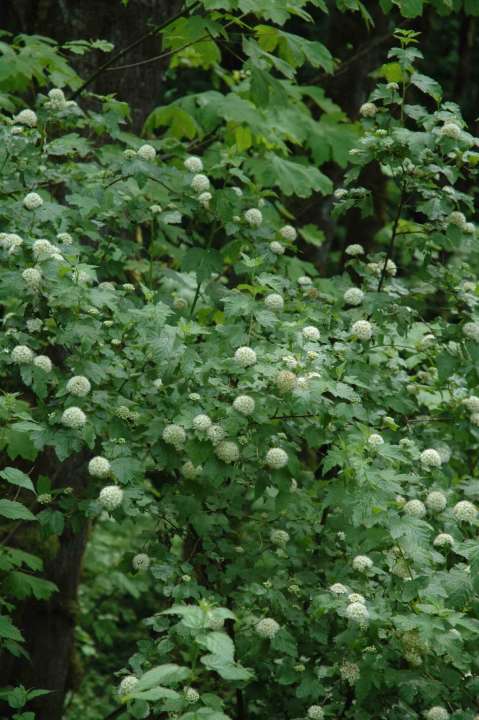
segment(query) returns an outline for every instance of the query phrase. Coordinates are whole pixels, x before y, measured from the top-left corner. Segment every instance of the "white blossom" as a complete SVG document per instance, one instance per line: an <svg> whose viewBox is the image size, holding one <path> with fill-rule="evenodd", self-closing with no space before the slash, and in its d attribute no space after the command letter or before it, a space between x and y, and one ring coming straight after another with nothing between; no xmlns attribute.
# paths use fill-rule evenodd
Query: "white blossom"
<svg viewBox="0 0 479 720"><path fill-rule="evenodd" d="M185 159L184 164L185 169L192 173L200 173L203 169L203 162L199 157L195 156L190 156Z"/></svg>
<svg viewBox="0 0 479 720"><path fill-rule="evenodd" d="M351 244L347 246L345 250L345 254L350 256L353 257L357 257L363 255L365 251L364 251L363 247L359 244Z"/></svg>
<svg viewBox="0 0 479 720"><path fill-rule="evenodd" d="M475 341L479 341L479 322L469 322L465 323L462 329L465 336Z"/></svg>
<svg viewBox="0 0 479 720"><path fill-rule="evenodd" d="M264 302L265 306L270 310L274 312L281 312L284 308L284 302L283 297L279 294L275 293L271 293L265 297Z"/></svg>
<svg viewBox="0 0 479 720"><path fill-rule="evenodd" d="M208 429L207 434L208 439L214 444L218 443L225 438L226 434L225 430L221 425L215 424Z"/></svg>
<svg viewBox="0 0 479 720"><path fill-rule="evenodd" d="M420 457L420 461L424 467L440 467L442 463L441 458L439 454L436 450L432 448L428 448L421 453Z"/></svg>
<svg viewBox="0 0 479 720"><path fill-rule="evenodd" d="M82 427L86 424L87 419L85 414L79 407L73 406L64 410L61 419L62 424L72 429L78 429Z"/></svg>
<svg viewBox="0 0 479 720"><path fill-rule="evenodd" d="M270 539L273 544L281 547L285 547L290 540L290 536L286 531L279 529L272 529L270 535Z"/></svg>
<svg viewBox="0 0 479 720"><path fill-rule="evenodd" d="M357 306L361 304L364 298L364 292L359 288L353 287L346 290L343 296L344 301L348 304L353 306Z"/></svg>
<svg viewBox="0 0 479 720"><path fill-rule="evenodd" d="M290 225L286 225L281 228L280 227L279 233L284 239L288 241L293 242L296 240L297 236L297 232L295 228Z"/></svg>
<svg viewBox="0 0 479 720"><path fill-rule="evenodd" d="M137 151L137 155L142 159L146 161L154 161L156 156L156 151L154 147L149 144L143 144Z"/></svg>
<svg viewBox="0 0 479 720"><path fill-rule="evenodd" d="M51 359L45 355L37 355L33 360L33 365L41 370L46 373L50 373L53 367Z"/></svg>
<svg viewBox="0 0 479 720"><path fill-rule="evenodd" d="M440 706L435 706L430 708L427 712L424 713L426 720L448 720L449 716L448 711L444 707Z"/></svg>
<svg viewBox="0 0 479 720"><path fill-rule="evenodd" d="M277 375L275 380L278 390L282 393L290 392L296 387L297 383L297 376L292 372L288 370L281 370Z"/></svg>
<svg viewBox="0 0 479 720"><path fill-rule="evenodd" d="M34 333L32 332L37 332L41 330L43 324L41 320L39 318L35 318L26 321L26 325L29 332Z"/></svg>
<svg viewBox="0 0 479 720"><path fill-rule="evenodd" d="M139 553L133 557L132 562L133 568L138 571L142 572L147 571L149 567L151 562L150 557L145 553Z"/></svg>
<svg viewBox="0 0 479 720"><path fill-rule="evenodd" d="M235 462L239 459L240 455L239 449L236 443L226 440L221 440L215 447L215 452L218 458L224 462L229 464Z"/></svg>
<svg viewBox="0 0 479 720"><path fill-rule="evenodd" d="M460 228L464 228L467 221L465 216L462 212L458 211L453 211L448 215L447 219L448 223L458 226Z"/></svg>
<svg viewBox="0 0 479 720"><path fill-rule="evenodd" d="M34 353L28 346L24 345L19 345L14 347L10 355L12 361L17 364L28 364L32 363L34 357Z"/></svg>
<svg viewBox="0 0 479 720"><path fill-rule="evenodd" d="M334 583L334 584L330 586L329 590L333 593L339 595L348 593L348 589L341 583Z"/></svg>
<svg viewBox="0 0 479 720"><path fill-rule="evenodd" d="M352 593L348 595L348 599L349 603L354 603L358 602L364 604L366 603L365 597L360 594L356 593Z"/></svg>
<svg viewBox="0 0 479 720"><path fill-rule="evenodd" d="M286 466L288 462L288 455L283 449L275 447L277 448L270 448L266 454L265 461L267 466L273 470L280 469Z"/></svg>
<svg viewBox="0 0 479 720"><path fill-rule="evenodd" d="M213 196L210 192L203 192L198 196L198 200L203 207L208 208L211 200Z"/></svg>
<svg viewBox="0 0 479 720"><path fill-rule="evenodd" d="M365 117L370 118L375 116L378 110L377 106L372 102L367 102L363 104L362 104L359 111L362 116Z"/></svg>
<svg viewBox="0 0 479 720"><path fill-rule="evenodd" d="M320 340L320 332L318 328L314 326L305 326L302 331L303 337L308 341L314 342Z"/></svg>
<svg viewBox="0 0 479 720"><path fill-rule="evenodd" d="M318 705L312 705L308 708L307 713L307 717L311 720L323 720L324 716L324 712L322 708Z"/></svg>
<svg viewBox="0 0 479 720"><path fill-rule="evenodd" d="M307 276L300 276L297 281L298 283L303 289L312 286L313 282L311 278Z"/></svg>
<svg viewBox="0 0 479 720"><path fill-rule="evenodd" d="M354 569L360 572L366 572L373 567L373 562L368 556L362 555L358 555L352 560L352 565Z"/></svg>
<svg viewBox="0 0 479 720"><path fill-rule="evenodd" d="M166 426L162 433L162 437L165 443L175 446L177 448L182 446L186 440L186 434L184 429L180 425L172 423Z"/></svg>
<svg viewBox="0 0 479 720"><path fill-rule="evenodd" d="M369 435L368 440L368 444L369 444L374 447L384 444L384 441L381 435L377 433L373 433Z"/></svg>
<svg viewBox="0 0 479 720"><path fill-rule="evenodd" d="M72 236L68 233L66 232L62 232L57 234L57 240L63 244L68 246L73 244L73 240Z"/></svg>
<svg viewBox="0 0 479 720"><path fill-rule="evenodd" d="M7 253L11 255L16 253L23 243L23 239L19 235L15 233L0 233L0 245Z"/></svg>
<svg viewBox="0 0 479 720"><path fill-rule="evenodd" d="M441 512L446 508L447 504L447 498L442 492L438 491L430 491L427 496L425 503L428 509L433 512Z"/></svg>
<svg viewBox="0 0 479 720"><path fill-rule="evenodd" d="M412 499L405 504L403 508L405 513L411 516L421 518L425 516L426 512L426 508L423 502L417 499Z"/></svg>
<svg viewBox="0 0 479 720"><path fill-rule="evenodd" d="M369 619L369 614L368 610L364 604L359 602L355 602L348 605L346 609L346 616L352 621L359 624L363 625L367 623Z"/></svg>
<svg viewBox="0 0 479 720"><path fill-rule="evenodd" d="M248 416L254 413L255 407L255 402L253 398L247 395L240 395L233 401L232 405L235 410L243 415Z"/></svg>
<svg viewBox="0 0 479 720"><path fill-rule="evenodd" d="M231 189L237 196L237 197L241 197L243 196L243 192L241 188L236 186L232 186Z"/></svg>
<svg viewBox="0 0 479 720"><path fill-rule="evenodd" d="M183 688L183 691L185 699L188 704L194 704L199 701L200 697L200 694L193 688L188 686Z"/></svg>
<svg viewBox="0 0 479 720"><path fill-rule="evenodd" d="M362 341L370 340L373 334L373 330L372 326L370 322L366 320L357 320L352 326L351 331L352 335Z"/></svg>
<svg viewBox="0 0 479 720"><path fill-rule="evenodd" d="M89 380L84 376L78 375L80 376L74 376L67 381L66 388L67 392L78 397L84 397L90 393L91 389L91 384Z"/></svg>
<svg viewBox="0 0 479 720"><path fill-rule="evenodd" d="M25 269L22 273L22 277L27 286L33 290L37 290L41 284L42 276L41 271L34 267L30 267Z"/></svg>
<svg viewBox="0 0 479 720"><path fill-rule="evenodd" d="M285 253L285 249L283 245L279 242L275 241L272 241L269 246L270 249L273 254L278 255L282 255Z"/></svg>
<svg viewBox="0 0 479 720"><path fill-rule="evenodd" d="M462 401L462 404L466 406L469 411L474 412L479 412L479 397L473 395L466 398Z"/></svg>
<svg viewBox="0 0 479 720"><path fill-rule="evenodd" d="M340 674L343 680L347 681L352 685L357 682L360 676L359 668L357 664L348 661L344 661L340 667Z"/></svg>
<svg viewBox="0 0 479 720"><path fill-rule="evenodd" d="M43 200L39 194L35 192L30 192L24 197L23 202L24 207L28 210L33 210L37 209L43 205Z"/></svg>
<svg viewBox="0 0 479 720"><path fill-rule="evenodd" d="M52 88L48 93L49 101L48 106L53 109L59 110L63 109L66 105L66 101L64 93L60 88Z"/></svg>
<svg viewBox="0 0 479 720"><path fill-rule="evenodd" d="M153 387L157 390L158 390L163 386L163 382L161 378L156 378L153 382Z"/></svg>
<svg viewBox="0 0 479 720"><path fill-rule="evenodd" d="M440 533L433 539L433 545L437 547L452 546L454 543L454 538L450 534L446 533Z"/></svg>
<svg viewBox="0 0 479 720"><path fill-rule="evenodd" d="M111 471L111 466L109 460L102 456L95 456L89 461L88 468L88 472L92 477L103 478L107 477Z"/></svg>
<svg viewBox="0 0 479 720"><path fill-rule="evenodd" d="M55 254L58 249L53 245L46 239L38 239L33 243L32 248L33 255L36 260L43 260L48 258Z"/></svg>
<svg viewBox="0 0 479 720"><path fill-rule="evenodd" d="M37 123L37 116L35 112L30 109L24 109L17 114L14 118L14 121L23 125L25 125L31 128L36 127Z"/></svg>
<svg viewBox="0 0 479 720"><path fill-rule="evenodd" d="M263 618L256 624L255 629L257 634L261 637L267 639L273 639L274 637L280 629L280 625L272 618Z"/></svg>
<svg viewBox="0 0 479 720"><path fill-rule="evenodd" d="M257 359L256 352L251 348L247 346L242 346L235 351L234 358L235 362L239 364L242 367L247 367L255 364Z"/></svg>
<svg viewBox="0 0 479 720"><path fill-rule="evenodd" d="M204 414L199 414L194 417L192 422L194 429L200 432L206 432L213 424L211 420L208 415Z"/></svg>
<svg viewBox="0 0 479 720"><path fill-rule="evenodd" d="M439 134L444 137L458 140L461 136L461 129L456 123L448 121L439 130Z"/></svg>
<svg viewBox="0 0 479 720"><path fill-rule="evenodd" d="M202 466L195 466L191 461L187 461L182 465L181 470L182 475L187 479L194 479L201 474L202 470Z"/></svg>
<svg viewBox="0 0 479 720"><path fill-rule="evenodd" d="M201 173L193 176L191 183L191 187L193 191L199 194L208 191L210 186L210 182L207 176Z"/></svg>
<svg viewBox="0 0 479 720"><path fill-rule="evenodd" d="M102 490L100 491L98 499L101 505L106 509L110 511L114 510L122 504L124 492L119 486L115 485L110 485L102 488Z"/></svg>
<svg viewBox="0 0 479 720"><path fill-rule="evenodd" d="M479 413L473 413L470 415L470 419L471 423L477 426L479 426Z"/></svg>
<svg viewBox="0 0 479 720"><path fill-rule="evenodd" d="M244 214L244 218L248 225L252 227L258 227L262 224L263 220L263 216L260 210L256 208L249 208Z"/></svg>
<svg viewBox="0 0 479 720"><path fill-rule="evenodd" d="M344 188L339 188L335 190L333 194L335 199L337 200L341 200L342 199L348 195L348 190Z"/></svg>
<svg viewBox="0 0 479 720"><path fill-rule="evenodd" d="M454 507L452 511L455 519L460 522L466 522L471 523L476 520L477 513L477 509L474 504L468 501L464 500L458 502Z"/></svg>
<svg viewBox="0 0 479 720"><path fill-rule="evenodd" d="M119 685L118 690L118 695L123 696L129 695L135 688L139 681L134 675L130 675L123 677Z"/></svg>

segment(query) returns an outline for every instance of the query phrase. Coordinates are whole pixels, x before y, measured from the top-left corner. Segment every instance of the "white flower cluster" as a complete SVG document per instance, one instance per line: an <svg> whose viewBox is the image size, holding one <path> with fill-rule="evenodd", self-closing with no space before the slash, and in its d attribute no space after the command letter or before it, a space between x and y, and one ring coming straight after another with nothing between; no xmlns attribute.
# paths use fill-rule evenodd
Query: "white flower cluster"
<svg viewBox="0 0 479 720"><path fill-rule="evenodd" d="M283 449L279 448L270 448L266 454L265 461L268 467L274 470L280 469L286 466L288 462L288 455Z"/></svg>
<svg viewBox="0 0 479 720"><path fill-rule="evenodd" d="M370 322L366 320L358 320L352 325L351 330L352 335L361 341L366 341L370 340L373 334L373 330L372 326Z"/></svg>
<svg viewBox="0 0 479 720"><path fill-rule="evenodd" d="M51 360L48 356L44 355L37 355L33 361L33 365L41 370L46 373L51 373L53 366Z"/></svg>
<svg viewBox="0 0 479 720"><path fill-rule="evenodd" d="M272 241L269 246L271 251L274 254L278 255L282 255L285 253L285 249L283 245L279 242L275 241Z"/></svg>
<svg viewBox="0 0 479 720"><path fill-rule="evenodd" d="M199 701L200 697L200 695L194 688L187 686L183 688L183 692L185 699L188 704L194 704Z"/></svg>
<svg viewBox="0 0 479 720"><path fill-rule="evenodd" d="M428 448L421 453L420 457L420 461L424 467L428 468L435 467L440 467L442 464L441 458L439 454L436 450L432 448Z"/></svg>
<svg viewBox="0 0 479 720"><path fill-rule="evenodd" d="M255 351L251 348L247 346L242 346L237 349L234 355L234 359L236 363L242 367L247 367L255 364L257 360L257 356Z"/></svg>
<svg viewBox="0 0 479 720"><path fill-rule="evenodd" d="M143 144L137 151L137 155L142 159L151 162L155 160L156 156L156 149L149 144Z"/></svg>
<svg viewBox="0 0 479 720"><path fill-rule="evenodd" d="M376 433L373 433L369 435L368 440L368 444L374 447L380 446L380 445L384 444L384 440L380 434Z"/></svg>
<svg viewBox="0 0 479 720"><path fill-rule="evenodd" d="M132 561L132 565L134 569L140 572L144 572L147 571L151 563L150 557L145 553L139 553L133 557Z"/></svg>
<svg viewBox="0 0 479 720"><path fill-rule="evenodd" d="M347 681L348 683L352 685L357 682L360 676L359 668L357 664L348 661L344 661L340 667L340 674L343 680Z"/></svg>
<svg viewBox="0 0 479 720"><path fill-rule="evenodd" d="M438 491L432 491L427 495L425 503L428 509L433 512L442 512L446 508L447 504L447 498L442 492Z"/></svg>
<svg viewBox="0 0 479 720"><path fill-rule="evenodd" d="M107 477L111 471L111 466L109 460L101 456L95 456L89 461L88 468L88 472L92 477L103 478Z"/></svg>
<svg viewBox="0 0 479 720"><path fill-rule="evenodd" d="M329 590L335 594L339 595L348 593L348 590L346 586L345 586L341 583L334 583L334 584L330 586Z"/></svg>
<svg viewBox="0 0 479 720"><path fill-rule="evenodd" d="M346 303L352 306L359 306L362 302L364 298L364 293L360 288L352 287L345 291L343 298Z"/></svg>
<svg viewBox="0 0 479 720"><path fill-rule="evenodd" d="M221 425L215 424L208 429L207 433L207 437L213 444L217 444L221 441L226 437L226 433L224 429Z"/></svg>
<svg viewBox="0 0 479 720"><path fill-rule="evenodd" d="M348 595L348 599L349 603L353 603L357 602L361 603L365 605L366 604L365 597L360 594L356 593L352 593Z"/></svg>
<svg viewBox="0 0 479 720"><path fill-rule="evenodd" d="M454 543L454 538L450 534L446 533L440 533L433 539L433 545L437 547L452 546Z"/></svg>
<svg viewBox="0 0 479 720"><path fill-rule="evenodd" d="M38 119L36 113L30 109L24 109L17 114L14 118L14 121L22 125L28 126L28 127L32 128L36 127Z"/></svg>
<svg viewBox="0 0 479 720"><path fill-rule="evenodd" d="M315 705L313 705L308 708L307 713L307 717L311 720L323 720L324 718L324 712L321 706Z"/></svg>
<svg viewBox="0 0 479 720"><path fill-rule="evenodd" d="M411 516L421 518L426 515L426 508L423 502L417 499L414 499L407 501L403 508L405 513Z"/></svg>
<svg viewBox="0 0 479 720"><path fill-rule="evenodd" d="M23 243L23 239L19 235L15 233L0 233L0 247L6 251L10 255L15 254L19 249Z"/></svg>
<svg viewBox="0 0 479 720"><path fill-rule="evenodd" d="M354 569L360 572L366 572L373 567L373 562L368 556L362 555L358 555L352 560L352 565Z"/></svg>
<svg viewBox="0 0 479 720"><path fill-rule="evenodd" d="M258 227L262 224L263 220L263 216L260 210L256 208L249 208L244 214L244 218L248 225L252 227Z"/></svg>
<svg viewBox="0 0 479 720"><path fill-rule="evenodd" d="M464 522L471 523L475 521L477 516L478 511L474 504L468 501L464 500L458 502L454 507L452 511L455 519L459 522Z"/></svg>
<svg viewBox="0 0 479 720"><path fill-rule="evenodd" d="M320 332L318 328L314 326L305 326L302 331L303 336L307 341L314 342L318 341L320 338Z"/></svg>
<svg viewBox="0 0 479 720"><path fill-rule="evenodd" d="M448 121L439 129L439 133L441 136L457 140L461 137L461 129L455 122Z"/></svg>
<svg viewBox="0 0 479 720"><path fill-rule="evenodd" d="M465 336L475 341L479 341L479 322L469 322L465 323L462 329Z"/></svg>
<svg viewBox="0 0 479 720"><path fill-rule="evenodd" d="M263 618L256 624L255 629L257 634L261 637L267 639L273 639L274 637L280 629L280 625L272 618Z"/></svg>
<svg viewBox="0 0 479 720"><path fill-rule="evenodd" d="M273 544L280 547L285 547L290 539L289 535L286 531L279 529L272 529L270 535L270 539Z"/></svg>
<svg viewBox="0 0 479 720"><path fill-rule="evenodd" d="M359 111L362 116L367 118L371 118L375 116L378 111L377 106L372 102L367 102L362 104Z"/></svg>
<svg viewBox="0 0 479 720"><path fill-rule="evenodd" d="M49 101L45 104L53 110L62 110L67 106L67 102L63 91L59 88L52 88L48 93Z"/></svg>
<svg viewBox="0 0 479 720"><path fill-rule="evenodd" d="M267 308L273 312L281 312L284 308L284 302L283 297L279 294L275 293L271 293L264 298L264 303Z"/></svg>
<svg viewBox="0 0 479 720"><path fill-rule="evenodd" d="M208 191L210 186L210 182L208 178L205 174L199 173L194 175L191 181L191 187L193 191L199 194Z"/></svg>
<svg viewBox="0 0 479 720"><path fill-rule="evenodd" d="M61 257L58 252L58 248L57 248L51 243L46 239L38 239L33 243L32 248L32 252L35 260L40 261L45 260L50 258Z"/></svg>
<svg viewBox="0 0 479 720"><path fill-rule="evenodd" d="M350 256L351 257L358 257L365 254L365 252L363 248L360 244L351 244L347 246L345 250L345 254Z"/></svg>
<svg viewBox="0 0 479 720"><path fill-rule="evenodd" d="M190 461L186 461L181 468L181 472L183 476L187 479L194 479L201 474L202 470L202 466L196 466Z"/></svg>
<svg viewBox="0 0 479 720"><path fill-rule="evenodd" d="M208 415L204 414L199 414L194 417L192 422L194 429L200 432L207 432L212 425L213 424L211 420Z"/></svg>
<svg viewBox="0 0 479 720"><path fill-rule="evenodd" d="M31 290L35 291L39 289L42 279L42 273L38 268L30 267L25 269L22 273L22 277L25 283Z"/></svg>
<svg viewBox="0 0 479 720"><path fill-rule="evenodd" d="M89 380L84 376L74 376L67 381L66 388L67 392L78 397L84 397L90 393L91 389L91 385Z"/></svg>
<svg viewBox="0 0 479 720"><path fill-rule="evenodd" d="M118 696L125 696L133 692L139 681L134 675L129 675L122 678L118 688Z"/></svg>
<svg viewBox="0 0 479 720"><path fill-rule="evenodd" d="M224 462L229 464L237 461L240 456L240 452L237 444L231 441L223 440L218 443L215 448L215 452L218 458Z"/></svg>
<svg viewBox="0 0 479 720"><path fill-rule="evenodd" d="M78 407L73 406L64 410L61 419L62 424L67 427L73 429L79 429L85 425L87 420L85 413Z"/></svg>
<svg viewBox="0 0 479 720"><path fill-rule="evenodd" d="M254 413L255 407L255 402L253 398L247 395L240 395L233 401L232 405L235 410L243 415L248 416Z"/></svg>
<svg viewBox="0 0 479 720"><path fill-rule="evenodd" d="M283 239L292 242L296 241L297 235L297 231L292 225L286 225L279 229L279 233Z"/></svg>
<svg viewBox="0 0 479 720"><path fill-rule="evenodd" d="M357 623L361 625L365 625L369 620L369 613L366 607L363 603L358 602L354 602L349 604L346 609L346 615L351 622Z"/></svg>
<svg viewBox="0 0 479 720"><path fill-rule="evenodd" d="M24 207L28 210L33 210L37 209L43 205L43 200L39 194L35 192L30 192L24 197L23 202Z"/></svg>
<svg viewBox="0 0 479 720"><path fill-rule="evenodd" d="M105 486L100 492L98 500L103 507L109 511L113 511L120 506L123 500L123 490L119 486L115 485L111 485L109 486Z"/></svg>
<svg viewBox="0 0 479 720"><path fill-rule="evenodd" d="M444 707L440 706L435 706L430 708L427 712L424 713L426 720L448 720L449 716L448 711Z"/></svg>
<svg viewBox="0 0 479 720"><path fill-rule="evenodd" d="M296 387L297 381L297 376L289 370L283 370L279 371L276 377L275 382L279 392L284 393L290 392Z"/></svg>
<svg viewBox="0 0 479 720"><path fill-rule="evenodd" d="M203 169L203 163L201 159L196 156L190 156L185 159L184 164L185 169L193 173L200 173Z"/></svg>
<svg viewBox="0 0 479 720"><path fill-rule="evenodd" d="M181 447L186 440L186 434L184 429L180 425L172 423L166 426L162 433L162 437L165 443L172 445L177 449Z"/></svg>
<svg viewBox="0 0 479 720"><path fill-rule="evenodd" d="M34 353L28 346L24 345L19 345L14 347L10 354L11 359L14 363L22 365L23 364L32 364L34 357Z"/></svg>

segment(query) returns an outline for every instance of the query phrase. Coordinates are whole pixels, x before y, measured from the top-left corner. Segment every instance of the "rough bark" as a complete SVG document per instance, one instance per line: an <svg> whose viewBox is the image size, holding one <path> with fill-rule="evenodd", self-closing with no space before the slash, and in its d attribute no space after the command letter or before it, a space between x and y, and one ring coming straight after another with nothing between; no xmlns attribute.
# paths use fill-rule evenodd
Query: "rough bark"
<svg viewBox="0 0 479 720"><path fill-rule="evenodd" d="M150 24L158 24L175 15L181 5L181 0L131 0L126 7L118 0L1 0L0 5L0 26L13 33L33 33L51 37L61 43L81 39L104 39L113 43L118 51L146 32ZM119 99L128 101L132 107L134 128L139 131L146 115L162 101L164 89L163 75L166 64L154 62L143 66L117 71L107 71L99 77L90 89L101 94L115 94ZM153 37L148 39L121 61L121 65L137 62L159 54L161 46L161 38ZM72 56L72 64L81 76L88 76L106 59L102 51L95 51L85 56Z"/></svg>
<svg viewBox="0 0 479 720"><path fill-rule="evenodd" d="M15 620L26 640L25 647L29 655L29 661L9 655L0 655L0 663L2 670L2 684L15 686L21 684L28 688L34 687L51 690L50 694L31 702L31 709L37 711L36 720L61 720L65 695L69 687L69 677L74 638L77 593L80 577L82 559L87 539L88 525L85 521L77 533L67 526L58 540L58 545L53 552L46 550L39 535L38 546L30 533L23 534L21 527L8 543L44 557L44 571L41 576L57 585L58 591L47 601L30 600L19 604ZM41 460L41 474L49 474L54 489L71 486L76 497L81 496L85 486L85 459L82 454L73 456L60 465L49 452ZM10 717L8 709L1 707L1 717Z"/></svg>

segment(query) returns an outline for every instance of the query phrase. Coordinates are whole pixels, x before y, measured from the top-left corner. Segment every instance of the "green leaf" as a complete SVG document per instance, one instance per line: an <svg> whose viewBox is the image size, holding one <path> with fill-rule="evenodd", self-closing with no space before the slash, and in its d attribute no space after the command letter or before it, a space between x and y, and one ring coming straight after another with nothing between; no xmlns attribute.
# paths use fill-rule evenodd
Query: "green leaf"
<svg viewBox="0 0 479 720"><path fill-rule="evenodd" d="M213 654L223 657L227 661L233 661L234 655L234 644L231 638L225 632L212 632L207 635L204 642L208 650Z"/></svg>
<svg viewBox="0 0 479 720"><path fill-rule="evenodd" d="M15 485L31 491L35 493L36 492L32 482L28 475L17 469L12 467L8 467L0 472L0 476L8 482Z"/></svg>
<svg viewBox="0 0 479 720"><path fill-rule="evenodd" d="M399 4L401 13L404 17L411 18L417 17L422 15L423 9L423 0L400 0Z"/></svg>
<svg viewBox="0 0 479 720"><path fill-rule="evenodd" d="M0 637L19 642L23 641L23 637L20 631L12 622L9 617L0 615Z"/></svg>
<svg viewBox="0 0 479 720"><path fill-rule="evenodd" d="M253 676L251 672L237 663L226 661L224 657L220 655L209 654L202 657L201 660L202 664L209 669L214 670L223 678L229 680L250 680Z"/></svg>
<svg viewBox="0 0 479 720"><path fill-rule="evenodd" d="M160 684L174 684L183 681L188 677L190 673L189 669L175 664L165 664L153 668L143 674L135 688L135 693L141 691L148 690Z"/></svg>
<svg viewBox="0 0 479 720"><path fill-rule="evenodd" d="M30 510L21 503L17 501L13 501L6 499L2 499L0 502L0 515L12 520L36 520L36 517L32 514Z"/></svg>
<svg viewBox="0 0 479 720"><path fill-rule="evenodd" d="M135 690L130 694L132 698L144 700L149 701L155 701L166 698L173 700L179 700L181 695L177 692L168 688L160 687L155 687L151 689L143 691L137 691L139 684L135 686Z"/></svg>
<svg viewBox="0 0 479 720"><path fill-rule="evenodd" d="M418 73L414 73L411 77L411 82L422 91L432 97L437 102L441 101L442 95L442 89L438 82L427 76Z"/></svg>
<svg viewBox="0 0 479 720"><path fill-rule="evenodd" d="M221 255L216 249L205 249L196 247L188 250L183 257L181 265L181 269L186 272L195 272L198 282L202 282L210 277L214 273L221 273L223 268L223 260Z"/></svg>
<svg viewBox="0 0 479 720"><path fill-rule="evenodd" d="M146 119L143 129L145 133L151 133L161 127L168 127L167 135L180 139L185 138L192 140L199 132L199 127L193 117L183 109L176 105L170 105L160 108L154 109Z"/></svg>
<svg viewBox="0 0 479 720"><path fill-rule="evenodd" d="M288 160L272 153L268 153L264 159L252 159L247 162L248 166L254 174L257 181L265 186L278 186L286 196L295 195L299 197L308 197L315 191L328 195L332 190L332 181L314 166Z"/></svg>
<svg viewBox="0 0 479 720"><path fill-rule="evenodd" d="M32 596L38 600L45 600L49 598L53 592L58 590L57 586L53 583L47 580L30 575L20 571L13 571L7 576L6 585L11 593L13 593L17 598L22 599Z"/></svg>

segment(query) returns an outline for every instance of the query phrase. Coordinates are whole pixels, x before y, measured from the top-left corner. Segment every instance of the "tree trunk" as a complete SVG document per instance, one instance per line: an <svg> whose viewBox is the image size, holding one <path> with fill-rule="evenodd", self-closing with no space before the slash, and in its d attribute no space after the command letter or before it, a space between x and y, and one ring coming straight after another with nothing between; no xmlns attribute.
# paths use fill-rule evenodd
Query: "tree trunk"
<svg viewBox="0 0 479 720"><path fill-rule="evenodd" d="M121 49L146 32L151 24L160 24L180 10L181 0L130 0L126 7L118 0L1 0L0 5L0 27L14 33L37 34L52 37L60 43L81 39L104 39L114 43L116 51ZM164 63L156 61L144 65L117 71L107 71L98 78L89 89L100 94L113 94L129 103L132 108L134 128L139 131L147 114L162 101L164 86L163 79ZM120 65L131 64L158 55L161 50L161 36L148 39L121 60ZM109 57L100 51L93 51L84 56L71 55L71 63L81 76L87 76Z"/></svg>

